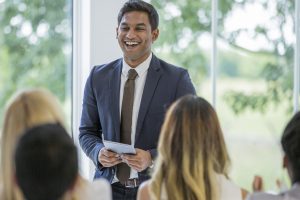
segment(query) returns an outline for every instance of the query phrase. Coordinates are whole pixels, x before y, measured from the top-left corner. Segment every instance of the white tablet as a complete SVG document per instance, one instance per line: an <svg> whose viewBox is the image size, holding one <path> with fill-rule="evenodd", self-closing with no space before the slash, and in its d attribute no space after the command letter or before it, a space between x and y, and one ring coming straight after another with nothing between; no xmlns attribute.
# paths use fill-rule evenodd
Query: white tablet
<svg viewBox="0 0 300 200"><path fill-rule="evenodd" d="M119 154L136 154L136 153L135 149L133 145L125 144L111 141L103 140L104 146L108 149Z"/></svg>

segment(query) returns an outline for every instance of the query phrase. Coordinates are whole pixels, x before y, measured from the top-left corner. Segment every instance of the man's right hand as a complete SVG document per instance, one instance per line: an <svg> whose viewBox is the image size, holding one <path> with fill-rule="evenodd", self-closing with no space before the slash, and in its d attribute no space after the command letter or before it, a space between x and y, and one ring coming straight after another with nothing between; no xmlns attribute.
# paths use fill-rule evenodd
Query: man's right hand
<svg viewBox="0 0 300 200"><path fill-rule="evenodd" d="M105 167L111 167L116 165L122 162L122 160L119 154L118 154L114 152L110 151L104 147L99 151L98 158L98 160L104 168Z"/></svg>

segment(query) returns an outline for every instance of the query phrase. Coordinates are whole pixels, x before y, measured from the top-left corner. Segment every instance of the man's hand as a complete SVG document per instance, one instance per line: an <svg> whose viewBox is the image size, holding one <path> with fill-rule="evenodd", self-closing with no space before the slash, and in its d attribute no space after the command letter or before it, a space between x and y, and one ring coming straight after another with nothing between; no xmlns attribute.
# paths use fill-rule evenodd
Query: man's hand
<svg viewBox="0 0 300 200"><path fill-rule="evenodd" d="M132 168L139 172L143 171L145 169L151 165L152 165L152 160L150 152L146 151L145 151L141 149L136 148L136 153L135 155L123 154L121 157L123 161L124 162L126 163Z"/></svg>
<svg viewBox="0 0 300 200"><path fill-rule="evenodd" d="M98 157L98 161L102 164L103 167L111 167L116 165L122 162L122 160L119 154L113 152L108 150L104 147L99 151Z"/></svg>

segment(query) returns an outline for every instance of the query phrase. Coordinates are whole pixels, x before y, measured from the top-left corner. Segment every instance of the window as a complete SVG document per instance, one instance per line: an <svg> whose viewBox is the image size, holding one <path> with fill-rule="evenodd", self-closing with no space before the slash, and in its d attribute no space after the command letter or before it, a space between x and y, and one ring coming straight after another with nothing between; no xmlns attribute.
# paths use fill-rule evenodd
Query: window
<svg viewBox="0 0 300 200"><path fill-rule="evenodd" d="M232 160L232 171L230 175L236 183L250 190L253 175L259 173L265 176L266 184L266 189L274 189L274 179L285 177L280 165L281 159L279 140L283 127L292 114L292 111L297 109L292 100L293 90L299 97L299 91L293 85L294 67L293 63L296 37L294 31L296 23L294 15L295 1L286 0L275 2L270 0L238 1L231 0L225 1L190 0L170 1L165 0L155 1L150 1L158 10L160 17L160 36L154 44L154 53L163 59L188 69L199 96L204 97L214 104L220 118ZM91 66L108 62L123 55L114 36L118 11L125 1L105 1L78 2L77 16L87 18L75 23L79 28L78 39L73 40L78 42L78 53L74 56L77 73L74 84L78 84L73 91L79 93L74 100L74 112L75 117L73 121L74 133L78 134L83 88ZM89 163L81 150L81 172L87 177L92 177L94 170L94 165ZM216 35L211 30L217 18L218 25L215 29ZM211 71L216 75L216 83L211 77ZM277 169L273 173L269 170L270 166ZM212 46L215 37L217 45ZM261 22L257 17L265 18ZM282 27L284 34L279 34ZM263 159L271 162L264 163Z"/></svg>
<svg viewBox="0 0 300 200"><path fill-rule="evenodd" d="M231 155L233 168L232 178L245 187L250 186L254 174L264 175L266 189L276 189L276 179L284 180L286 176L283 170L280 138L285 125L292 115L294 49L295 38L293 17L294 11L294 5L289 1L266 1L256 0L249 2L232 4L232 10L228 13L221 11L226 20L219 26L218 49L219 54L218 61L219 73L217 95L217 109L222 122Z"/></svg>
<svg viewBox="0 0 300 200"><path fill-rule="evenodd" d="M12 94L19 90L24 88L43 87L48 89L58 97L62 104L67 115L67 123L71 126L71 74L72 70L71 66L72 62L72 0L65 1L61 0L49 1L32 0L28 1L22 0L15 0L11 1L5 0L0 0L0 64L1 68L0 79L0 120L2 121L5 104Z"/></svg>
<svg viewBox="0 0 300 200"><path fill-rule="evenodd" d="M295 2L287 0L279 1L264 0L242 1L212 1L198 0L170 1L163 0L159 1L151 1L159 11L160 17L160 35L154 50L158 56L188 69L196 88L198 95L204 97L214 104L221 122L232 162L231 178L239 185L251 191L251 184L254 174L264 175L266 190L275 189L275 179L286 179L287 175L282 169L281 165L282 155L279 141L284 127L295 109L293 105L293 91L295 87L293 83L294 55L296 38L295 31ZM211 78L211 73L215 73L215 77ZM299 90L296 95L299 97ZM216 46L213 45L216 40Z"/></svg>

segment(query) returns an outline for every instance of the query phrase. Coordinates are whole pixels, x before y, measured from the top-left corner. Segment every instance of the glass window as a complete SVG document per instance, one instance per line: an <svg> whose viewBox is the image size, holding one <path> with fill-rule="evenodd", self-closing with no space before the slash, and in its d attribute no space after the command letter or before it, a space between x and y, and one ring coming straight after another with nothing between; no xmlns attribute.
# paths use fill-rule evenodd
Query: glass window
<svg viewBox="0 0 300 200"><path fill-rule="evenodd" d="M201 87L209 83L210 59L210 50L211 44L210 40L211 18L211 1L196 1L192 0L174 1L160 0L162 1L150 1L158 10L160 18L160 22L159 26L160 32L158 39L154 44L154 53L161 58L162 58L169 62L188 69L189 73L199 95L209 98L210 96L209 87Z"/></svg>
<svg viewBox="0 0 300 200"><path fill-rule="evenodd" d="M48 89L58 97L62 104L67 115L67 122L70 127L71 121L71 84L72 40L72 0L57 0L53 1L27 0L0 0L0 64L1 68L0 79L0 120L2 121L5 104L12 94L19 90L24 88L43 87Z"/></svg>
<svg viewBox="0 0 300 200"><path fill-rule="evenodd" d="M265 182L265 190L275 189L275 179L286 179L286 175L282 168L281 159L280 137L287 120L291 118L293 107L292 101L293 87L293 62L295 38L294 28L295 24L294 13L295 6L293 1L286 0L280 1L263 0L243 1L228 0L230 1L218 1L217 59L216 102L216 108L221 122L232 161L232 167L231 178L239 185L251 191L251 185L254 174L263 175ZM211 24L212 20L211 1L203 0L187 0L173 1L162 0L158 1L151 1L159 11L160 17L160 36L155 45L154 52L160 57L188 69L196 88L198 95L207 99L211 102L212 84L210 76L212 44Z"/></svg>
<svg viewBox="0 0 300 200"><path fill-rule="evenodd" d="M218 67L219 71L217 89L217 108L227 140L232 160L232 178L243 187L249 188L254 175L264 175L266 189L276 189L276 179L285 179L285 174L282 167L282 159L280 138L285 125L292 115L293 81L293 58L295 38L294 29L294 4L290 1L255 0L242 2L232 2L232 8L229 12L219 11L225 19L219 26L218 35Z"/></svg>

